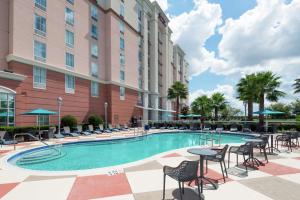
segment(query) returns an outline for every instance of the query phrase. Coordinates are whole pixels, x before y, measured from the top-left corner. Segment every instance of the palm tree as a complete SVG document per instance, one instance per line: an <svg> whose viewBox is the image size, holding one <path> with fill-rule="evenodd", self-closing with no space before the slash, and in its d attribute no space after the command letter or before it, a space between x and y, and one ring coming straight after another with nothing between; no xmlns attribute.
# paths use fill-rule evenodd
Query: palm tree
<svg viewBox="0 0 300 200"><path fill-rule="evenodd" d="M212 109L211 105L210 101L211 102L210 98L209 98L205 95L198 97L193 101L191 105L193 113L200 114L203 116L204 116L208 117L210 114Z"/></svg>
<svg viewBox="0 0 300 200"><path fill-rule="evenodd" d="M248 121L252 121L253 119L253 104L257 99L256 82L256 78L255 74L249 74L251 75L246 75L245 77L240 79L239 83L237 85L237 90L238 96L237 98L243 101L247 102L248 110Z"/></svg>
<svg viewBox="0 0 300 200"><path fill-rule="evenodd" d="M224 94L218 92L216 93L215 93L211 96L212 106L214 108L215 118L216 122L218 119L218 114L219 110L224 109L226 107L226 103L225 99Z"/></svg>
<svg viewBox="0 0 300 200"><path fill-rule="evenodd" d="M294 84L293 85L295 90L294 93L300 93L300 78L296 79Z"/></svg>
<svg viewBox="0 0 300 200"><path fill-rule="evenodd" d="M188 95L188 90L185 84L181 83L182 82L176 81L168 90L168 99L172 100L175 99L176 99L176 119L178 119L179 110L180 104L180 99L186 99Z"/></svg>
<svg viewBox="0 0 300 200"><path fill-rule="evenodd" d="M265 98L270 101L275 102L277 102L279 98L284 96L286 94L285 93L277 89L280 87L281 83L280 79L281 77L274 74L270 71L265 71L267 72L260 72L256 74L257 92L258 96L259 108L260 111L263 111L265 107ZM259 115L259 121L262 126L264 118L264 116L263 115Z"/></svg>

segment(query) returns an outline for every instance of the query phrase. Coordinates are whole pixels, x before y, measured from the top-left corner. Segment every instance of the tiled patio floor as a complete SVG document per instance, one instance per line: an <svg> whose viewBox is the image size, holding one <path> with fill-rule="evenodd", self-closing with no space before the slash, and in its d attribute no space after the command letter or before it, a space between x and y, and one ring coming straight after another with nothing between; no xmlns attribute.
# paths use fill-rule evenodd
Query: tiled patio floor
<svg viewBox="0 0 300 200"><path fill-rule="evenodd" d="M194 160L198 158L187 153L182 149L169 152L151 161L135 166L125 168L124 171L115 175L101 174L69 175L59 176L27 175L22 173L22 171L8 171L0 165L0 199L7 200L62 200L66 199L73 200L85 200L89 199L108 200L155 200L162 199L162 193L163 175L162 171L163 165L175 166L184 160ZM204 195L206 200L222 199L239 200L300 200L300 150L295 149L292 153L283 152L276 156L270 156L269 162L264 166L259 167L259 170L251 170L246 177L244 170L234 166L235 160L233 155L228 177L225 184L222 178L220 166L218 163L209 163L209 169L206 176L217 180L219 187L217 190L211 189L204 189ZM166 194L167 199L179 199L178 183L167 177ZM193 187L186 187L184 199L189 200L198 199ZM12 146L0 148L0 158L12 152ZM27 143L18 145L19 149L37 145L37 143ZM60 142L87 139L83 137L64 140L54 142ZM263 156L257 153L258 158L263 160ZM232 175L234 171L237 175Z"/></svg>

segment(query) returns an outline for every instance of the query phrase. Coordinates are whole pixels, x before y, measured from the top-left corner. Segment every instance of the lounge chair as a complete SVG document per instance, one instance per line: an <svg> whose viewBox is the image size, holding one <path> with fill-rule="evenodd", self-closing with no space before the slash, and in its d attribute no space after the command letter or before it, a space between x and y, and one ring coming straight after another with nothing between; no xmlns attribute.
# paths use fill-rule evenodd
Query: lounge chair
<svg viewBox="0 0 300 200"><path fill-rule="evenodd" d="M103 124L99 124L99 129L104 132L107 133L112 133L112 131L108 129L104 129Z"/></svg>
<svg viewBox="0 0 300 200"><path fill-rule="evenodd" d="M17 141L13 140L9 140L5 139L7 137L5 137L7 133L6 131L0 131L0 143L2 148L2 145L6 145L17 144Z"/></svg>
<svg viewBox="0 0 300 200"><path fill-rule="evenodd" d="M245 124L242 129L242 132L245 132L250 133L251 131L251 129L249 125L247 124Z"/></svg>
<svg viewBox="0 0 300 200"><path fill-rule="evenodd" d="M127 129L126 130L123 126L122 128L118 123L116 126L116 128L121 131L126 131Z"/></svg>
<svg viewBox="0 0 300 200"><path fill-rule="evenodd" d="M91 134L95 133L96 134L102 134L103 132L99 129L94 130L94 129L93 125L88 125L89 130L87 131Z"/></svg>
<svg viewBox="0 0 300 200"><path fill-rule="evenodd" d="M90 135L93 134L89 131L83 131L82 125L77 125L77 133L79 134L86 135Z"/></svg>
<svg viewBox="0 0 300 200"><path fill-rule="evenodd" d="M110 123L108 126L108 128L110 131L119 132L121 130L119 130L115 128L114 129Z"/></svg>
<svg viewBox="0 0 300 200"><path fill-rule="evenodd" d="M63 135L59 133L55 134L54 133L54 137L58 139L64 138L64 135ZM53 133L57 132L56 131L56 127L53 127Z"/></svg>
<svg viewBox="0 0 300 200"><path fill-rule="evenodd" d="M203 130L204 131L210 131L211 129L211 125L207 124L205 124Z"/></svg>
<svg viewBox="0 0 300 200"><path fill-rule="evenodd" d="M62 134L65 135L74 137L78 137L79 135L79 134L71 132L70 129L71 128L67 126L62 128L64 129L64 130Z"/></svg>
<svg viewBox="0 0 300 200"><path fill-rule="evenodd" d="M238 130L238 129L236 125L232 125L230 128L230 132L237 132Z"/></svg>

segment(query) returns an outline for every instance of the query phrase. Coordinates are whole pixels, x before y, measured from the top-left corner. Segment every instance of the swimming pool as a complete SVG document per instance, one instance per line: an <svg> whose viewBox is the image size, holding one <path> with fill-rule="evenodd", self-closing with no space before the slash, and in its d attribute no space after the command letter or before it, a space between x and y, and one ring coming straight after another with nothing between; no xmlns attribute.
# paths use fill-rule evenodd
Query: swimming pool
<svg viewBox="0 0 300 200"><path fill-rule="evenodd" d="M204 145L205 133L179 132L181 133L159 133L135 138L104 141L95 141L71 143L64 144L60 146L44 147L22 152L8 159L8 162L12 164L26 169L48 171L58 171L79 170L99 168L119 165L144 159L160 153L175 149L199 145ZM239 143L247 136L241 135L221 134L221 143Z"/></svg>

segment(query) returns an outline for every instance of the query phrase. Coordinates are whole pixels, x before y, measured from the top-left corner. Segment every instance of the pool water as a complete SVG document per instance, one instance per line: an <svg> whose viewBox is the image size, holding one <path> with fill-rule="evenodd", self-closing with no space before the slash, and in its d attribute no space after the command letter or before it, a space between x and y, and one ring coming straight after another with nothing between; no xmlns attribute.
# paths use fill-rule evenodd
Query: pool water
<svg viewBox="0 0 300 200"><path fill-rule="evenodd" d="M9 162L20 167L33 170L52 171L82 170L87 169L99 168L119 165L144 159L151 156L167 151L191 146L204 145L205 133L184 133L162 133L149 135L131 139L126 139L106 141L95 141L66 144L50 149L49 147L45 148L41 148L34 150L29 150L13 157L9 159ZM221 143L241 143L246 136L240 135L221 134ZM215 135L216 139L220 136ZM57 153L59 149L60 154Z"/></svg>

